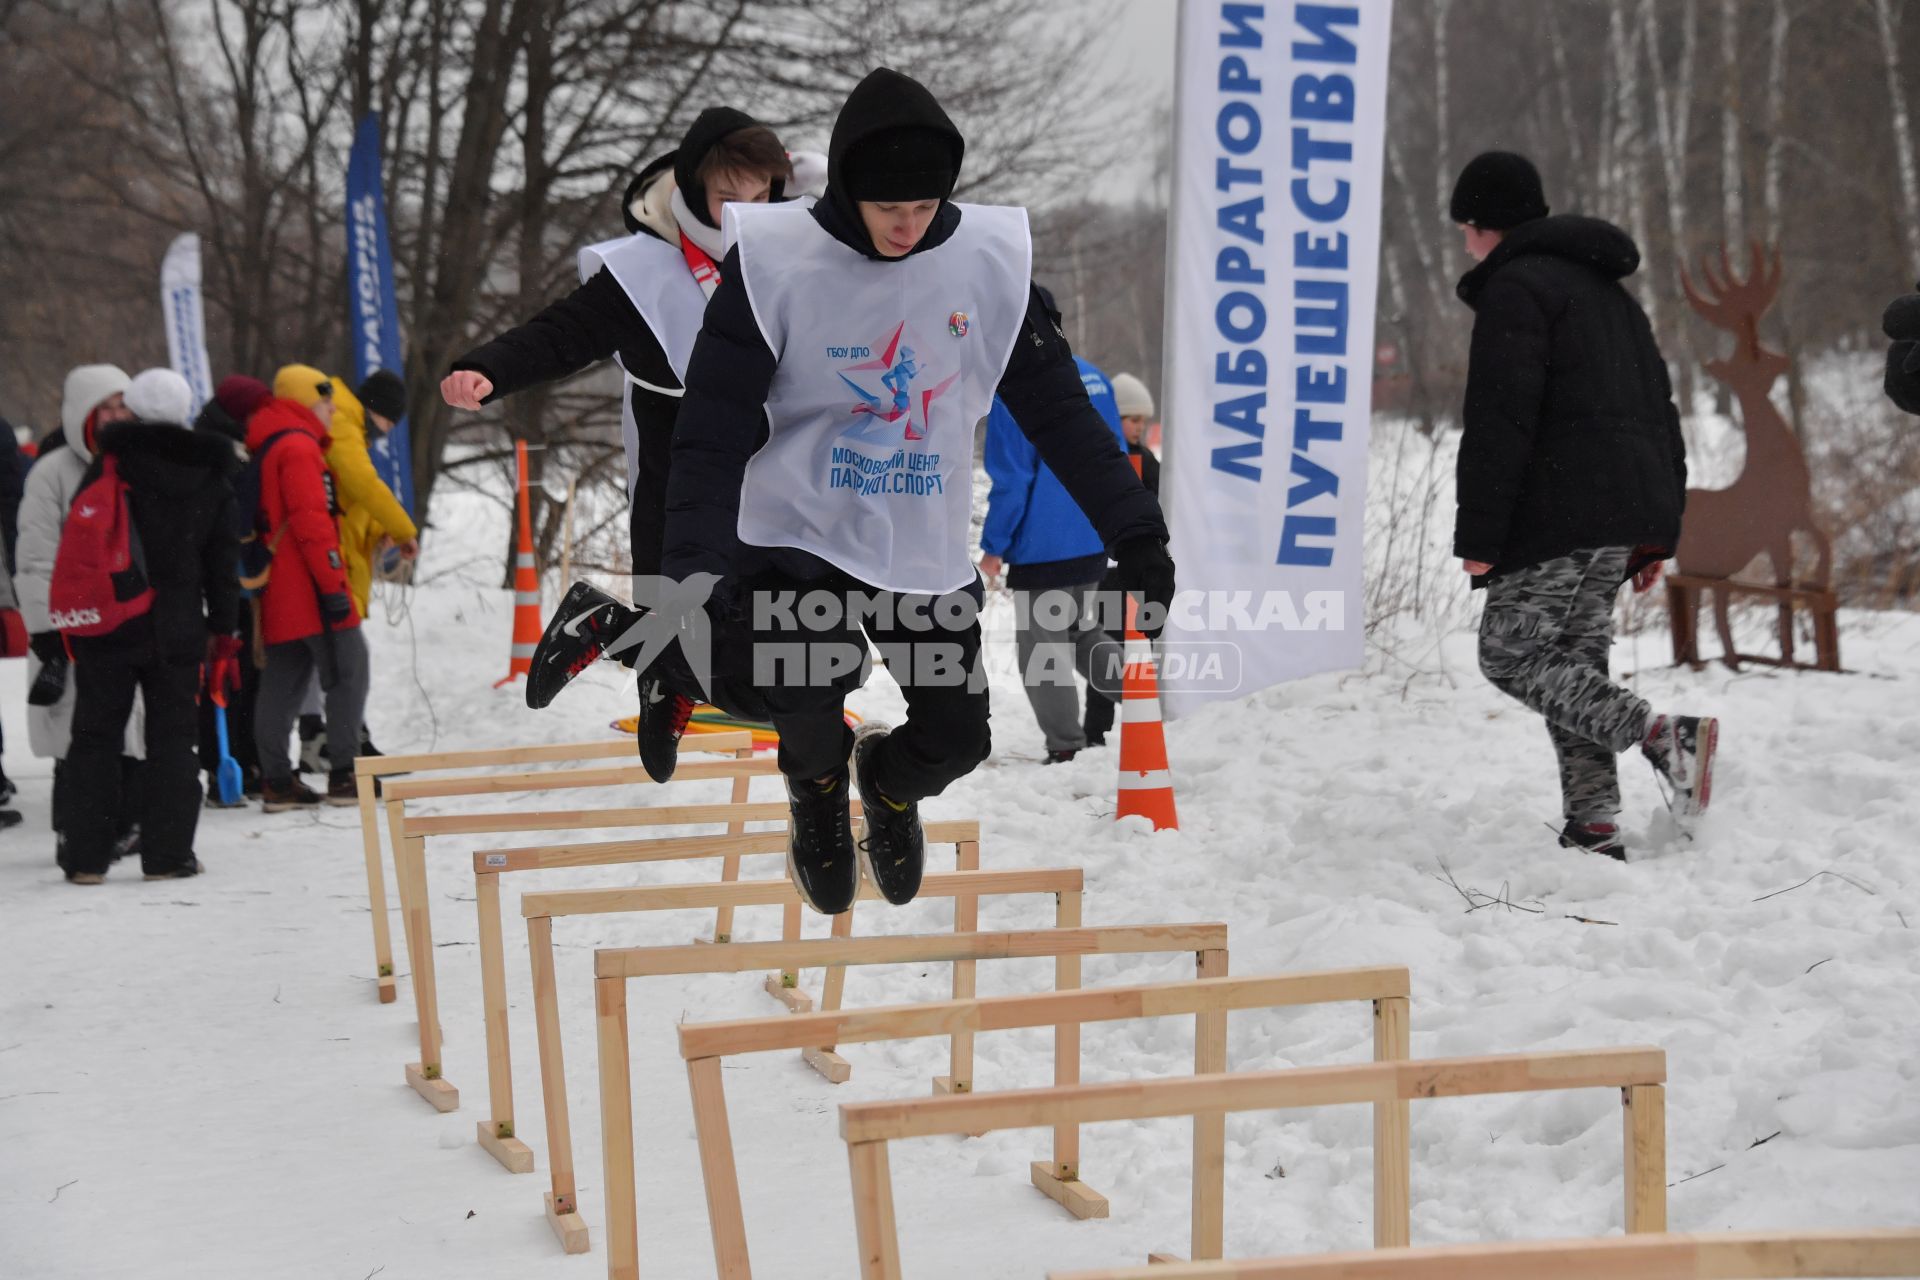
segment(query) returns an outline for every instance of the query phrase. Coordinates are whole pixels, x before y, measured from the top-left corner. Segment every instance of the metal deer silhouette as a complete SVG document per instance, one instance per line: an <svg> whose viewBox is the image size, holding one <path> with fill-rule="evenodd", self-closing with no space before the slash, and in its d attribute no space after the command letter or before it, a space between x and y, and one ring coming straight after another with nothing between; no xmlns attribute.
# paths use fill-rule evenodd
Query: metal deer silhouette
<svg viewBox="0 0 1920 1280"><path fill-rule="evenodd" d="M1707 322L1735 336L1734 348L1726 358L1707 362L1706 369L1735 395L1747 444L1744 467L1732 486L1717 490L1689 489L1682 532L1674 561L1682 574L1730 579L1762 554L1769 558L1776 587L1799 585L1825 590L1831 581L1831 539L1815 520L1807 464L1800 444L1770 398L1771 388L1790 363L1784 355L1761 345L1758 323L1777 296L1783 278L1780 254L1755 241L1750 244L1751 266L1746 280L1737 278L1726 246L1719 251L1718 271L1711 260L1702 259L1703 291L1682 267L1682 285L1692 306ZM1818 559L1812 579L1794 584L1793 534L1804 533L1817 547ZM1734 654L1726 591L1715 591L1715 620L1725 654Z"/></svg>

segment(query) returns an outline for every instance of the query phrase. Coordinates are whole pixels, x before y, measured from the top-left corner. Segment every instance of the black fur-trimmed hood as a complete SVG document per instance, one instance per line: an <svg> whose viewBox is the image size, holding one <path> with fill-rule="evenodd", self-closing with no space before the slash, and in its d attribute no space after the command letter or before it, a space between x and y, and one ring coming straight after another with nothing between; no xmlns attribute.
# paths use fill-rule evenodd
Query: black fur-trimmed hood
<svg viewBox="0 0 1920 1280"><path fill-rule="evenodd" d="M210 479L224 479L237 463L231 447L222 438L173 424L132 421L112 424L98 431L96 438L101 453L117 457L130 485L155 487L162 491L179 494L189 493Z"/></svg>

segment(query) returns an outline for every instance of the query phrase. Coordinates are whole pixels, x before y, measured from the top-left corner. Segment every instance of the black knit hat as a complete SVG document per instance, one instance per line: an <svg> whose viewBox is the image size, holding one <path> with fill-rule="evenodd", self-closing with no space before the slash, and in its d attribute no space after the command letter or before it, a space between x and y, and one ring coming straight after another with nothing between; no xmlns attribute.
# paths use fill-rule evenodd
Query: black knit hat
<svg viewBox="0 0 1920 1280"><path fill-rule="evenodd" d="M858 201L913 201L931 199L943 200L951 195L957 179L957 160L949 133L936 127L911 125L879 131L855 143L843 163L849 198Z"/></svg>
<svg viewBox="0 0 1920 1280"><path fill-rule="evenodd" d="M1549 207L1545 200L1540 175L1528 158L1511 152L1491 151L1480 154L1467 164L1457 182L1449 205L1452 221L1486 230L1504 231L1548 215Z"/></svg>
<svg viewBox="0 0 1920 1280"><path fill-rule="evenodd" d="M387 369L375 369L357 389L356 394L365 409L392 422L397 422L406 415L406 396L405 385L400 377Z"/></svg>

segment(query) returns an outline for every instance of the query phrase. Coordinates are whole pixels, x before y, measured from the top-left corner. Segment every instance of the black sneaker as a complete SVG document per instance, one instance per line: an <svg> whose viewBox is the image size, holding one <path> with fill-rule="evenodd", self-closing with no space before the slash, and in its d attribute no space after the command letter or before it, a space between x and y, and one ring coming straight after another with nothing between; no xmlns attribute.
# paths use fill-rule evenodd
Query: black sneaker
<svg viewBox="0 0 1920 1280"><path fill-rule="evenodd" d="M1620 837L1617 825L1612 823L1582 823L1569 821L1559 834L1558 841L1561 848L1577 848L1609 857L1622 862L1626 861L1626 848Z"/></svg>
<svg viewBox="0 0 1920 1280"><path fill-rule="evenodd" d="M650 777L658 784L671 780L677 765L679 744L698 702L696 698L677 691L682 686L666 668L667 664L657 663L642 675L638 683L639 713L636 733L639 756Z"/></svg>
<svg viewBox="0 0 1920 1280"><path fill-rule="evenodd" d="M526 705L532 709L544 708L576 677L604 655L606 649L646 612L625 604L585 581L576 581L559 603L531 657L531 667L525 683Z"/></svg>
<svg viewBox="0 0 1920 1280"><path fill-rule="evenodd" d="M1711 799L1712 770L1717 744L1717 718L1656 715L1642 743L1642 752L1671 789L1669 804L1676 816L1690 818L1706 811Z"/></svg>
<svg viewBox="0 0 1920 1280"><path fill-rule="evenodd" d="M5 808L0 808L0 829L8 829L18 825L23 821L23 816L16 810Z"/></svg>
<svg viewBox="0 0 1920 1280"><path fill-rule="evenodd" d="M148 872L143 875L143 879L147 881L174 880L191 878L202 874L205 869L196 856L190 856L185 865L158 872Z"/></svg>
<svg viewBox="0 0 1920 1280"><path fill-rule="evenodd" d="M791 813L787 867L789 878L805 902L820 914L837 915L850 909L857 895L860 879L860 864L856 860L849 809L849 776L844 769L826 782L786 779Z"/></svg>
<svg viewBox="0 0 1920 1280"><path fill-rule="evenodd" d="M924 869L925 841L916 803L892 801L881 792L874 779L875 748L890 732L889 726L869 720L856 731L852 757L852 769L863 805L863 833L857 844L863 870L884 899L897 906L909 902L918 894Z"/></svg>

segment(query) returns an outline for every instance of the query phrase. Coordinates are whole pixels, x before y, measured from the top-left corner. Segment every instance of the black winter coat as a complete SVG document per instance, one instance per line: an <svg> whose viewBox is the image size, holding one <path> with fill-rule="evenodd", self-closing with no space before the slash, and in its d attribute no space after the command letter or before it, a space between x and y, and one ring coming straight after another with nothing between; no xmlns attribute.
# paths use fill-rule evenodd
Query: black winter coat
<svg viewBox="0 0 1920 1280"><path fill-rule="evenodd" d="M1883 331L1893 340L1888 352L1885 379L1885 392L1900 409L1911 414L1920 414L1920 291L1897 299L1888 307L1883 318Z"/></svg>
<svg viewBox="0 0 1920 1280"><path fill-rule="evenodd" d="M745 547L736 535L745 468L770 435L764 407L778 364L752 312L735 247L722 266L722 282L710 301L689 365L685 396L674 433L663 571L666 576L683 580L700 571L741 580L768 569L803 580L826 576L831 566L798 549ZM1092 406L1070 347L1037 289L1030 288L1026 315L997 392L1011 414L1111 551L1134 537L1168 537L1158 501L1140 482L1111 429ZM858 90L842 109L830 142L828 190L811 212L824 232L871 259L891 261L875 251L855 206L846 197L841 167L847 150L863 136L907 123L949 132L957 160L963 141L930 95L921 103L897 99L868 111ZM944 201L913 255L944 244L960 225L961 210Z"/></svg>
<svg viewBox="0 0 1920 1280"><path fill-rule="evenodd" d="M23 493L25 475L31 462L21 451L12 425L0 416L0 536L4 541L5 566L9 574L13 571L19 508Z"/></svg>
<svg viewBox="0 0 1920 1280"><path fill-rule="evenodd" d="M1493 564L1497 575L1582 549L1606 546L1674 548L1679 540L1686 485L1685 450L1667 369L1644 311L1619 282L1637 270L1640 252L1624 231L1595 218L1556 216L1522 224L1459 282L1458 295L1475 313L1458 473L1454 555Z"/></svg>
<svg viewBox="0 0 1920 1280"><path fill-rule="evenodd" d="M104 637L76 637L72 642L77 659L93 653L140 659L151 655L167 663L201 662L210 634L234 634L238 625L237 546L230 477L235 460L230 446L217 437L169 424L130 422L111 424L98 432L99 453L115 457L128 490L133 525L140 539L155 596L150 612ZM83 483L92 483L102 465L97 459Z"/></svg>

